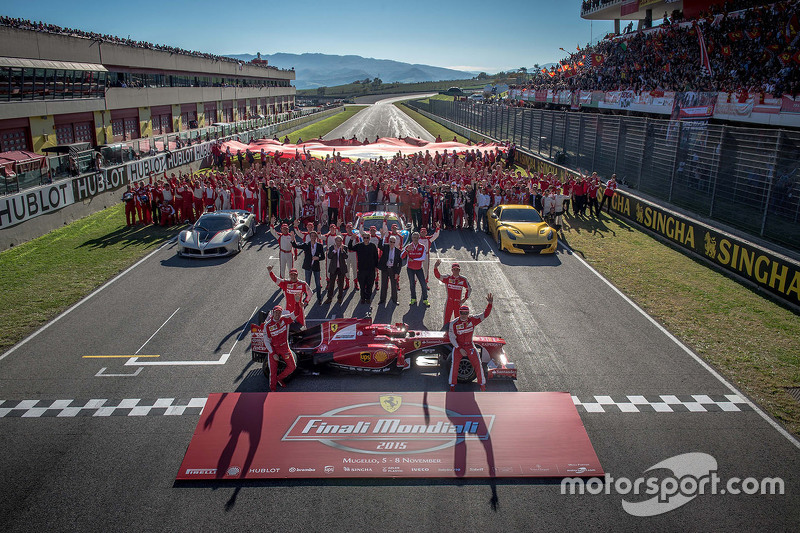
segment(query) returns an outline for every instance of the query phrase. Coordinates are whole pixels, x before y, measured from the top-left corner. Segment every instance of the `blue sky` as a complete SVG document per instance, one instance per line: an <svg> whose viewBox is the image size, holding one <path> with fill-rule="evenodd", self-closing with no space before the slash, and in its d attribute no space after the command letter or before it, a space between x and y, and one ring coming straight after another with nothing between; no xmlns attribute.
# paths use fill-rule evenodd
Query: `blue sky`
<svg viewBox="0 0 800 533"><path fill-rule="evenodd" d="M570 51L611 31L613 22L602 21L592 24L579 18L580 0L520 1L496 2L461 0L452 3L409 0L394 3L374 2L304 0L300 2L225 2L200 0L191 2L136 0L131 2L42 0L31 2L0 0L0 14L48 22L62 26L90 30L212 53L225 54L263 52L350 54L468 70L492 72L553 62L565 56L560 47Z"/></svg>

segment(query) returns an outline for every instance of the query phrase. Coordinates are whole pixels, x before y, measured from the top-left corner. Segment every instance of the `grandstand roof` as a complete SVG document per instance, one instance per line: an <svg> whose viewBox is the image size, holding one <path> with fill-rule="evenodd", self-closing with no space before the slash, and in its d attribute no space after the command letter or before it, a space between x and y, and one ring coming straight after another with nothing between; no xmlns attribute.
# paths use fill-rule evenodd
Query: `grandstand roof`
<svg viewBox="0 0 800 533"><path fill-rule="evenodd" d="M642 20L646 18L646 10L652 10L653 19L662 18L665 12L670 14L676 9L683 10L684 4L683 0L672 1L666 0L609 0L605 1L601 1L601 5L588 10L584 13L582 11L581 18L589 20Z"/></svg>

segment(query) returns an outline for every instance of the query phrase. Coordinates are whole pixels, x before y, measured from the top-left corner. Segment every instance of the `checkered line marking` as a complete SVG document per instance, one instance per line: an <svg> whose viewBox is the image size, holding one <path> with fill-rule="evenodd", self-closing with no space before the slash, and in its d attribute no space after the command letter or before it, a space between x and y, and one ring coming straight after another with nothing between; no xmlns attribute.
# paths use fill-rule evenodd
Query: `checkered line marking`
<svg viewBox="0 0 800 533"><path fill-rule="evenodd" d="M664 413L681 412L731 412L752 411L746 400L737 395L728 394L728 395L684 395L680 396L670 395L649 396L631 395L620 401L614 400L611 396L595 395L592 400L582 401L576 396L572 396L573 401L579 411L590 413L617 412L629 413L650 412Z"/></svg>
<svg viewBox="0 0 800 533"><path fill-rule="evenodd" d="M123 399L119 400L103 399L77 400L72 399L54 400L0 400L0 418L80 417L137 416L166 416L199 415L206 403L206 398L177 399L171 398L148 399Z"/></svg>

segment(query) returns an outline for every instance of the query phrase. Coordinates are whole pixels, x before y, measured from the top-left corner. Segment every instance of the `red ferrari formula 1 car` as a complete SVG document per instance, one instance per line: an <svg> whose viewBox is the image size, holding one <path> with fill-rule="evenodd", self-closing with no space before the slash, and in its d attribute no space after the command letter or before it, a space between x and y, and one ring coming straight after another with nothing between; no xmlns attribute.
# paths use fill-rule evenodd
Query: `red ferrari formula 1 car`
<svg viewBox="0 0 800 533"><path fill-rule="evenodd" d="M410 331L405 324L373 324L371 318L346 318L333 320L289 334L289 345L295 355L298 369L314 371L326 366L346 370L368 373L380 373L405 370L397 365L397 358L400 353L412 365L416 356L437 356L440 365L449 365L452 347L445 331ZM487 379L516 379L517 373L515 365L507 360L504 350L505 341L499 337L480 336L474 338L474 343L478 349ZM251 328L253 361L263 363L264 374L268 377L269 373L263 339L263 326L253 324ZM477 372L467 358L462 358L458 370L458 381L464 383L474 381ZM281 372L283 362L278 365Z"/></svg>

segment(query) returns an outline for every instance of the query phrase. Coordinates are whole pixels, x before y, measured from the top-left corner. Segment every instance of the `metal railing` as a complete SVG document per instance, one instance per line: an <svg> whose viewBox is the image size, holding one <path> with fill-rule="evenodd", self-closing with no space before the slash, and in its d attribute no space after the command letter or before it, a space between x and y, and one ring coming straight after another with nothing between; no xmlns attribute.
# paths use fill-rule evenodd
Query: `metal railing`
<svg viewBox="0 0 800 533"><path fill-rule="evenodd" d="M226 140L236 137L240 140L249 140L271 136L289 127L315 120L320 112L329 111L329 109L321 109L317 111L299 110L227 124L194 129L105 145L100 151L103 157L101 168L114 166L177 149L181 147L221 138ZM70 155L66 154L47 157L47 168L20 173L15 176L5 178L5 182L0 185L0 194L10 194L70 177L74 177L97 171L95 157L98 152L94 150L87 150L78 153L71 166Z"/></svg>
<svg viewBox="0 0 800 533"><path fill-rule="evenodd" d="M596 172L605 179L615 173L621 182L631 188L708 218L716 220L769 240L800 250L800 131L750 128L645 118L523 108L468 102L431 100L427 103L412 101L409 105L491 138L510 141L539 157L587 173Z"/></svg>

